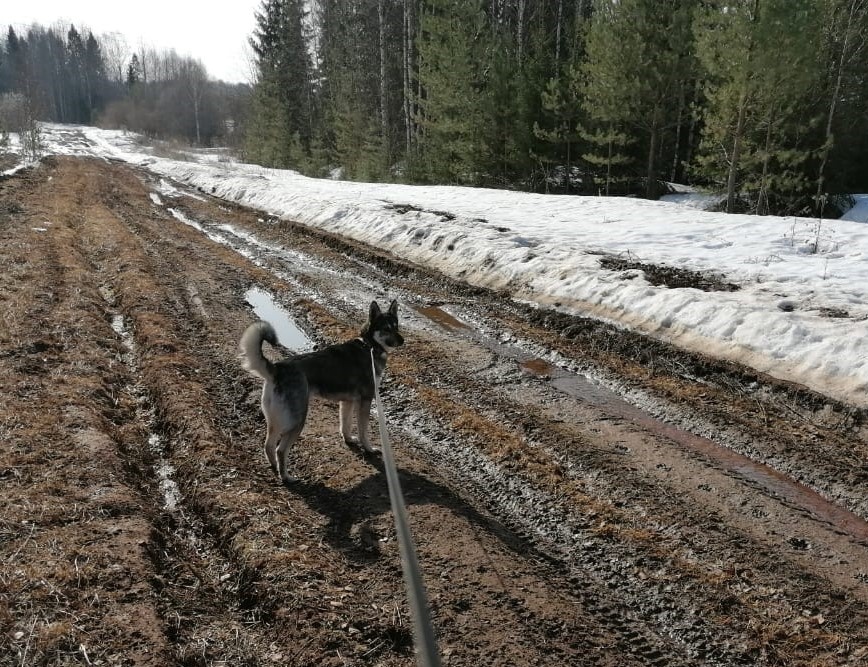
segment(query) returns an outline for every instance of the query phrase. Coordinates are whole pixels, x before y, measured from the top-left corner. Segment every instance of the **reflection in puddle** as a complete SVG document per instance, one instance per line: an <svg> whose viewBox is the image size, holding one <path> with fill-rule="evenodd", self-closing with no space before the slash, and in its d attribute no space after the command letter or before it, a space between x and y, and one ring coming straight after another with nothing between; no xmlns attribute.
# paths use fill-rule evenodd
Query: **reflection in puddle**
<svg viewBox="0 0 868 667"><path fill-rule="evenodd" d="M313 350L314 344L300 328L296 325L287 311L276 303L272 295L261 289L255 287L248 290L245 294L245 299L253 308L254 312L259 318L268 322L274 327L281 345L293 351L300 352Z"/></svg>

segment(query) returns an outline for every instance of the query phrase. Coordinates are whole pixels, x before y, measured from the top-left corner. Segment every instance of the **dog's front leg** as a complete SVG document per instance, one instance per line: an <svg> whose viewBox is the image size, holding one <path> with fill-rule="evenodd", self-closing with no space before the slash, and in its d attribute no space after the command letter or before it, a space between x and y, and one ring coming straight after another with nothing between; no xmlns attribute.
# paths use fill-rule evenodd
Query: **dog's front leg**
<svg viewBox="0 0 868 667"><path fill-rule="evenodd" d="M373 453L379 453L380 449L372 445L369 439L369 426L370 412L372 400L359 400L356 405L357 409L357 422L359 437L359 443L366 452Z"/></svg>
<svg viewBox="0 0 868 667"><path fill-rule="evenodd" d="M339 401L339 408L340 433L346 445L354 445L358 443L358 440L352 436L352 418L354 410L354 401Z"/></svg>

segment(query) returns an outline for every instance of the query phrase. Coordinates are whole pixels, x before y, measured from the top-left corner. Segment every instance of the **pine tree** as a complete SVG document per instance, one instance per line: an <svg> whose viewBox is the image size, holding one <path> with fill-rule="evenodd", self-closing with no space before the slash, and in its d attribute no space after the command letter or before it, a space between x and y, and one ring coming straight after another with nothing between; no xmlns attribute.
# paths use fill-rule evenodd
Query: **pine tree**
<svg viewBox="0 0 868 667"><path fill-rule="evenodd" d="M481 177L487 182L502 185L512 182L521 171L529 152L530 123L528 117L528 101L525 86L524 71L528 64L528 55L525 51L524 66L519 64L519 47L511 42L512 34L502 34L495 30L488 36L486 52L480 54L482 69L479 85L479 115L476 120L479 127L479 151L476 158Z"/></svg>
<svg viewBox="0 0 868 667"><path fill-rule="evenodd" d="M88 108L88 89L86 69L86 49L80 34L73 25L68 29L66 47L66 62L67 78L65 82L64 96L66 99L67 117L63 119L79 123L88 121L90 116Z"/></svg>
<svg viewBox="0 0 868 667"><path fill-rule="evenodd" d="M87 123L91 121L96 111L102 108L108 85L108 78L100 44L91 32L89 31L85 46L84 68L88 113Z"/></svg>
<svg viewBox="0 0 868 667"><path fill-rule="evenodd" d="M7 32L6 48L7 60L7 80L10 90L20 93L30 100L32 96L32 78L30 74L30 54L26 38L18 36L10 25Z"/></svg>
<svg viewBox="0 0 868 667"><path fill-rule="evenodd" d="M133 53L127 68L126 83L128 89L134 88L142 79L141 66L139 60L138 55Z"/></svg>
<svg viewBox="0 0 868 667"><path fill-rule="evenodd" d="M545 90L541 93L542 115L546 123L542 127L538 121L534 123L534 133L537 138L554 146L563 148L563 152L555 151L552 158L538 157L547 166L545 178L546 186L552 181L551 166L563 167L561 180L564 192L570 192L571 188L573 168L576 161L574 148L581 135L580 121L582 117L579 86L580 76L575 67L570 67L560 76L549 80Z"/></svg>
<svg viewBox="0 0 868 667"><path fill-rule="evenodd" d="M582 131L581 136L592 149L582 155L582 159L591 165L605 170L604 184L598 193L606 196L610 196L612 184L617 181L616 173L620 168L633 162L633 158L625 150L632 142L631 138L626 133L617 131L613 126L606 129L598 129L594 132Z"/></svg>
<svg viewBox="0 0 868 667"><path fill-rule="evenodd" d="M823 0L823 47L821 51L821 63L824 69L825 81L821 89L823 97L821 101L825 121L816 178L815 207L822 216L830 188L827 182L827 168L834 149L840 145L840 139L836 139L836 129L842 109L846 114L847 106L865 109L864 86L858 85L865 80L864 56L868 47L868 0ZM845 98L840 93L845 89L849 91ZM862 88L863 96L853 94ZM865 115L861 112L856 112L857 117Z"/></svg>
<svg viewBox="0 0 868 667"><path fill-rule="evenodd" d="M333 163L340 165L345 178L380 181L388 173L392 130L390 119L400 114L392 112L388 94L382 88L397 88L397 82L392 86L388 61L383 61L386 42L390 39L388 6L381 2L330 0L322 3L321 76L325 134Z"/></svg>

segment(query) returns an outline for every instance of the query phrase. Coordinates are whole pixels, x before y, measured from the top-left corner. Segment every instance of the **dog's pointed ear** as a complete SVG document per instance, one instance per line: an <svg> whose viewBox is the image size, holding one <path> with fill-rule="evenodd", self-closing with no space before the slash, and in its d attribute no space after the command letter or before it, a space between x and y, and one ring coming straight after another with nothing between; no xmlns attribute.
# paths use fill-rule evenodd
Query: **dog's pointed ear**
<svg viewBox="0 0 868 667"><path fill-rule="evenodd" d="M373 322L377 316L381 315L381 310L376 300L371 302L369 312L369 321Z"/></svg>
<svg viewBox="0 0 868 667"><path fill-rule="evenodd" d="M396 299L393 299L389 307L388 313L390 316L397 317L398 307L398 303Z"/></svg>

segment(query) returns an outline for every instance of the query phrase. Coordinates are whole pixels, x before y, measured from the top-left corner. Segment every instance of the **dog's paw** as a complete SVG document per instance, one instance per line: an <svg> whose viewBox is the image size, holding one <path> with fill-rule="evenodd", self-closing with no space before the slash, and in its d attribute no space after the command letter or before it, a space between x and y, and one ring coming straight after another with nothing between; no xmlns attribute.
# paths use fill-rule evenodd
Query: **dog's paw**
<svg viewBox="0 0 868 667"><path fill-rule="evenodd" d="M360 447L365 453L372 454L381 454L382 452L380 448L372 445L369 443L359 443Z"/></svg>
<svg viewBox="0 0 868 667"><path fill-rule="evenodd" d="M289 474L282 476L280 480L282 485L285 487L290 488L298 484L302 480L298 477L293 476Z"/></svg>

